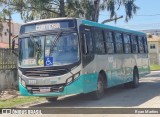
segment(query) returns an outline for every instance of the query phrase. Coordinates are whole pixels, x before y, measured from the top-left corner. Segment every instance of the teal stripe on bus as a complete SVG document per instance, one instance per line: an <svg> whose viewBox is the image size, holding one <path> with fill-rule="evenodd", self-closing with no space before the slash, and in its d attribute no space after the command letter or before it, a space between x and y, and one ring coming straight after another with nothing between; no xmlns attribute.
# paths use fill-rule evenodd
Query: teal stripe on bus
<svg viewBox="0 0 160 117"><path fill-rule="evenodd" d="M19 83L20 94L24 96L61 96L73 94L87 93L90 92L95 91L97 86L98 74L96 73L92 74L84 74L79 76L75 81L68 85L64 88L64 91L60 92L52 92L41 94L32 94L29 92L28 91L25 87L22 86L20 82Z"/></svg>
<svg viewBox="0 0 160 117"><path fill-rule="evenodd" d="M63 92L53 92L41 94L32 94L28 92L26 88L22 86L20 82L19 83L20 94L24 96L61 96L73 94L88 93L96 90L98 78L98 71L97 73L85 74L80 75L75 81L65 87ZM114 69L111 71L107 71L106 73L107 77L107 81L108 81L106 85L107 85L107 88L132 81L132 75L134 74L128 74L126 77L124 73L121 77L118 73L114 72L121 69ZM147 66L145 67L139 67L139 75L143 77L148 70ZM130 68L125 68L128 69Z"/></svg>

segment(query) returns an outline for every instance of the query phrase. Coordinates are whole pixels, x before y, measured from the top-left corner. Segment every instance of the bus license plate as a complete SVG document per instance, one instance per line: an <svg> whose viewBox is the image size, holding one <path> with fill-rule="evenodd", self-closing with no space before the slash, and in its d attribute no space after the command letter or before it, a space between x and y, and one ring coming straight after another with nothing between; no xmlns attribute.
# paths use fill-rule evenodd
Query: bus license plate
<svg viewBox="0 0 160 117"><path fill-rule="evenodd" d="M50 88L40 88L40 92L50 92Z"/></svg>

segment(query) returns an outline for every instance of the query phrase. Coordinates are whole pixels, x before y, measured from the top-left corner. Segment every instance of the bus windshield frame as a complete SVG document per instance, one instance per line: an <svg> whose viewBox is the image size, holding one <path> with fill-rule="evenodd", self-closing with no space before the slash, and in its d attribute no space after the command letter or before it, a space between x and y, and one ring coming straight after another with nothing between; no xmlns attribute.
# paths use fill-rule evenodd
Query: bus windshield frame
<svg viewBox="0 0 160 117"><path fill-rule="evenodd" d="M43 32L43 34L38 34L34 35L28 34L28 36L23 37L20 37L19 42L19 51L18 66L22 68L30 68L43 67L60 66L71 65L76 63L80 61L80 46L79 42L78 32L74 30L75 31L62 31L57 33L57 29L56 32L54 31L51 33L47 33ZM29 48L32 48L32 55L26 52L29 52ZM50 60L51 64L46 64L47 59L48 60ZM60 49L58 53L58 48L62 48L62 46L67 49ZM57 63L58 59L60 61L61 59L61 62ZM51 53L51 51L55 52L55 53ZM73 55L73 51L77 51L74 53ZM71 50L69 50L70 47ZM71 44L73 45L68 45ZM27 54L22 54L25 53Z"/></svg>

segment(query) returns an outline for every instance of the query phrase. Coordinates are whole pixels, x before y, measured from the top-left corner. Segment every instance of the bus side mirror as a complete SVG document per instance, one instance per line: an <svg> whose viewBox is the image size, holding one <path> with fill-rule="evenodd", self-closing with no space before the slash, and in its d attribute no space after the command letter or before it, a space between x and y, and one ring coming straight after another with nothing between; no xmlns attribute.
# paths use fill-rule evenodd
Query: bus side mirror
<svg viewBox="0 0 160 117"><path fill-rule="evenodd" d="M12 40L12 45L11 50L12 48L12 53L16 55L17 56L18 56L17 52L15 50L15 38L19 37L17 36L19 35L15 36Z"/></svg>
<svg viewBox="0 0 160 117"><path fill-rule="evenodd" d="M12 42L12 51L16 50L15 49L15 39L13 39Z"/></svg>
<svg viewBox="0 0 160 117"><path fill-rule="evenodd" d="M82 37L82 48L83 46L82 50L83 48L83 53L86 54L88 54L87 41L85 34L83 32Z"/></svg>

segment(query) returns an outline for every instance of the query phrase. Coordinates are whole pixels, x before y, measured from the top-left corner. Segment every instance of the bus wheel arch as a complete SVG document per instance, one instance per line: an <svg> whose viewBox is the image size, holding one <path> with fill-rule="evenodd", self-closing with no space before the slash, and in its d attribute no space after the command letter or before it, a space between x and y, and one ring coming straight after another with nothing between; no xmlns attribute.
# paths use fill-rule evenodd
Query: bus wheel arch
<svg viewBox="0 0 160 117"><path fill-rule="evenodd" d="M104 70L101 70L99 73L99 75L102 75L104 83L104 88L107 88L107 78L106 74Z"/></svg>
<svg viewBox="0 0 160 117"><path fill-rule="evenodd" d="M97 100L102 98L104 96L106 85L107 80L106 79L106 75L104 71L100 71L98 75L97 83L97 87L96 90L91 93L91 95L92 99L93 99Z"/></svg>
<svg viewBox="0 0 160 117"><path fill-rule="evenodd" d="M136 66L134 66L132 70L132 81L127 83L124 83L124 86L127 88L134 88L138 87L139 83L139 74L138 67Z"/></svg>

